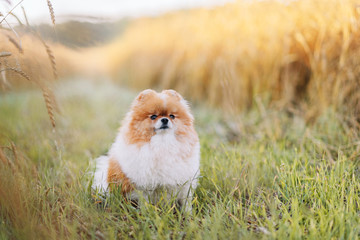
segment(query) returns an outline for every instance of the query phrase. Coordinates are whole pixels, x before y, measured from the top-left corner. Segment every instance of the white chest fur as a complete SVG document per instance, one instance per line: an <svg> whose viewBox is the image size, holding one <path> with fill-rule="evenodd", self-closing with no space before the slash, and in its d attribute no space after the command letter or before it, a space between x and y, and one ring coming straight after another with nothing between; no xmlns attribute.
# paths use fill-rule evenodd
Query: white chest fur
<svg viewBox="0 0 360 240"><path fill-rule="evenodd" d="M167 133L163 134L157 134L151 138L150 142L139 147L136 145L130 145L125 142L123 137L120 133L110 151L110 156L113 156L119 163L125 175L129 178L131 182L135 183L137 189L142 190L153 190L159 187L174 187L186 184L196 187L196 178L199 174L199 166L200 152L198 143L194 146L189 143L179 142L173 133Z"/></svg>

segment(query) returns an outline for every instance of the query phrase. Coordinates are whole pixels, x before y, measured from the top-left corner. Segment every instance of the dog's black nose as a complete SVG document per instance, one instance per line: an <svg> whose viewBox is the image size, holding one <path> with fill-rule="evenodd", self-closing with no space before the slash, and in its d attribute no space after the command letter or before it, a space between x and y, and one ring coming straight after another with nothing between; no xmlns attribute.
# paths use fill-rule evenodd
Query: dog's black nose
<svg viewBox="0 0 360 240"><path fill-rule="evenodd" d="M163 124L167 124L169 120L166 118L162 118L161 121Z"/></svg>

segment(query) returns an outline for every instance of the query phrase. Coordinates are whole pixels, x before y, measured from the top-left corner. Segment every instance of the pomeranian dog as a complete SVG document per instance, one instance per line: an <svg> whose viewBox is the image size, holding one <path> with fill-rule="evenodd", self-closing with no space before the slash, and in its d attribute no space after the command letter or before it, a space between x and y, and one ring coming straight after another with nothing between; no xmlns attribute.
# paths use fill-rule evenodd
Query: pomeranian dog
<svg viewBox="0 0 360 240"><path fill-rule="evenodd" d="M199 175L200 153L200 146L198 136L194 128L194 120L188 104L180 94L173 90L165 90L159 93L149 89L141 92L133 102L130 110L123 121L118 134L107 156L101 156L97 160L92 188L105 194L116 187L120 189L123 195L139 202L141 194L145 200L155 204L164 196L168 200L174 197L181 208L188 212L191 208L192 194L197 186L197 179Z"/></svg>

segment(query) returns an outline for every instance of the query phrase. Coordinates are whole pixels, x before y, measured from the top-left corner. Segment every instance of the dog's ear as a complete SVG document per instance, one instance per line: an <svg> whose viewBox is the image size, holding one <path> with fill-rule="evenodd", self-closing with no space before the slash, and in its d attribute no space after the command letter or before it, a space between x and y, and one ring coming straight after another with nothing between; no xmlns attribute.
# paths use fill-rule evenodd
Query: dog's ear
<svg viewBox="0 0 360 240"><path fill-rule="evenodd" d="M147 89L145 90L144 90L141 92L139 94L136 98L136 101L143 101L149 97L149 96L154 95L157 93L153 90L151 89Z"/></svg>
<svg viewBox="0 0 360 240"><path fill-rule="evenodd" d="M168 90L164 90L161 92L171 97L174 97L179 101L183 100L183 97L177 92L174 90L170 89Z"/></svg>

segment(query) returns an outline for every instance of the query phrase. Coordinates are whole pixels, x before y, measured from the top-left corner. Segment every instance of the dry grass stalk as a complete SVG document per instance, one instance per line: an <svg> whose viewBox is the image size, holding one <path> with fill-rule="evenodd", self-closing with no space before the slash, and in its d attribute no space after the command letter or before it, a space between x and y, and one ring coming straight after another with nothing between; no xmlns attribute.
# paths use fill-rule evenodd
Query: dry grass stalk
<svg viewBox="0 0 360 240"><path fill-rule="evenodd" d="M47 53L48 57L49 58L53 73L55 79L58 79L57 69L56 60L54 55L53 52L48 44L44 41L39 33L35 33L36 35L43 45L44 46Z"/></svg>
<svg viewBox="0 0 360 240"><path fill-rule="evenodd" d="M43 44L45 48L50 61L52 67L53 73L55 79L58 79L58 77L56 63L55 57L50 47L40 38L40 39Z"/></svg>
<svg viewBox="0 0 360 240"><path fill-rule="evenodd" d="M31 27L30 26L27 16L26 12L23 6L22 7L21 6L22 10L25 20L27 27Z"/></svg>
<svg viewBox="0 0 360 240"><path fill-rule="evenodd" d="M11 142L11 149L14 157L15 163L18 163L18 159L19 161L17 150L15 145L14 142Z"/></svg>
<svg viewBox="0 0 360 240"><path fill-rule="evenodd" d="M13 10L19 6L24 0L19 1L7 14L6 14L0 22L0 24L4 21L6 20L7 16L10 16L8 15L12 14ZM12 3L8 2L11 3L9 5Z"/></svg>
<svg viewBox="0 0 360 240"><path fill-rule="evenodd" d="M19 26L23 26L23 24L19 18L18 17L18 16L13 13L9 14L16 19L19 25Z"/></svg>
<svg viewBox="0 0 360 240"><path fill-rule="evenodd" d="M20 69L12 67L6 67L8 68L1 69L0 72L12 71L15 72L23 77L29 81L31 80L29 76L24 72Z"/></svg>
<svg viewBox="0 0 360 240"><path fill-rule="evenodd" d="M7 158L2 150L2 147L0 147L0 159L2 163L3 164L7 164L8 163Z"/></svg>
<svg viewBox="0 0 360 240"><path fill-rule="evenodd" d="M54 101L52 91L47 87L43 85L40 85L40 86L42 90L43 95L48 114L49 117L53 128L57 127L56 126L55 121L54 111L54 107L53 107L55 102Z"/></svg>
<svg viewBox="0 0 360 240"><path fill-rule="evenodd" d="M16 47L21 54L23 54L23 49L20 43L18 43L15 39L8 35L8 38L11 43Z"/></svg>
<svg viewBox="0 0 360 240"><path fill-rule="evenodd" d="M16 146L6 147L8 146L0 146L0 159L4 166L9 167L10 167L12 172L16 171L16 169L15 164L19 162L17 161L12 161L5 153L4 149L8 149L9 150L13 153L17 151L12 149Z"/></svg>
<svg viewBox="0 0 360 240"><path fill-rule="evenodd" d="M50 0L47 0L47 4L49 9L50 14L53 25L55 25L55 17L54 10L52 4Z"/></svg>
<svg viewBox="0 0 360 240"><path fill-rule="evenodd" d="M3 62L0 62L0 71L1 75L0 75L2 80L1 83L1 85L2 89L6 89L10 85L7 80L6 74L5 67Z"/></svg>
<svg viewBox="0 0 360 240"><path fill-rule="evenodd" d="M0 57L8 57L12 55L12 53L11 52L7 52L3 51L5 52L0 52Z"/></svg>
<svg viewBox="0 0 360 240"><path fill-rule="evenodd" d="M40 82L36 82L41 88L45 102L49 118L53 127L55 128L55 123L54 110L54 106L56 106L55 98L51 90ZM31 78L24 72L20 69L12 67L6 67L8 68L1 69L0 72L11 71L18 73L20 75L29 81L31 81Z"/></svg>
<svg viewBox="0 0 360 240"><path fill-rule="evenodd" d="M9 5L11 5L11 1L9 0L3 0Z"/></svg>

